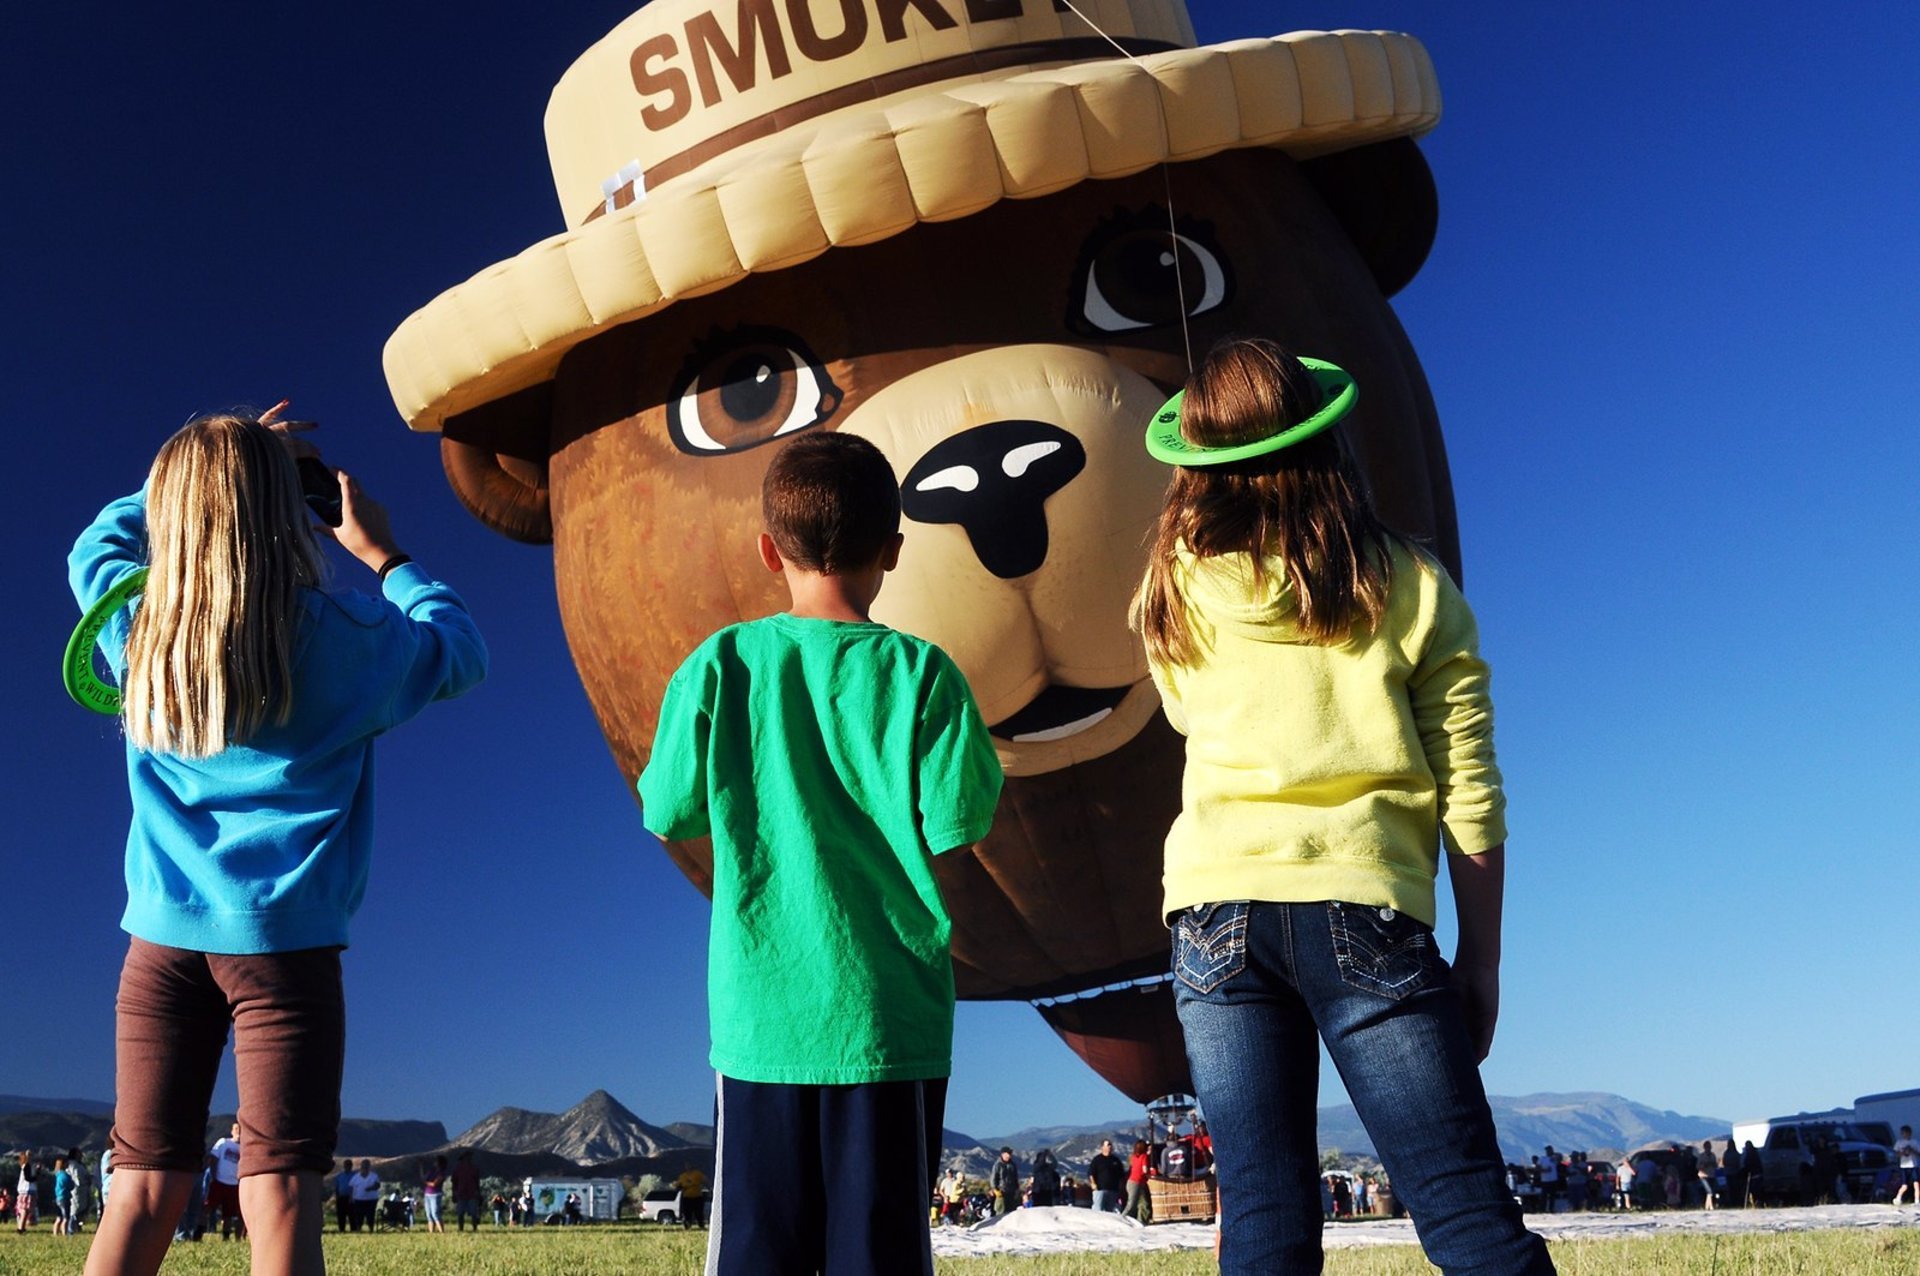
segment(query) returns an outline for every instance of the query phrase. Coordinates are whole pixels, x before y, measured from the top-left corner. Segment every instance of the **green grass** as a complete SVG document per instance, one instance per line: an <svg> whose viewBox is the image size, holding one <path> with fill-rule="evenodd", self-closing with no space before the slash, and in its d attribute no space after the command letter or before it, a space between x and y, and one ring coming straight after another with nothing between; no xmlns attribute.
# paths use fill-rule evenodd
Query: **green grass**
<svg viewBox="0 0 1920 1276"><path fill-rule="evenodd" d="M580 1228L435 1236L419 1233L327 1237L328 1271L336 1276L696 1276L703 1267L704 1235L638 1225L609 1225ZM1667 1276L1679 1272L1715 1276L1910 1276L1920 1269L1920 1229L1733 1236L1682 1236L1554 1243L1552 1253L1563 1276ZM1211 1253L1185 1252L1162 1254L1075 1254L1033 1258L940 1259L940 1276L1197 1276L1215 1271ZM70 1276L80 1270L87 1238L54 1238L43 1227L24 1237L0 1231L0 1276ZM1329 1252L1327 1276L1427 1276L1432 1270L1413 1246ZM176 1247L161 1270L165 1276L225 1276L248 1271L245 1246L211 1240Z"/></svg>

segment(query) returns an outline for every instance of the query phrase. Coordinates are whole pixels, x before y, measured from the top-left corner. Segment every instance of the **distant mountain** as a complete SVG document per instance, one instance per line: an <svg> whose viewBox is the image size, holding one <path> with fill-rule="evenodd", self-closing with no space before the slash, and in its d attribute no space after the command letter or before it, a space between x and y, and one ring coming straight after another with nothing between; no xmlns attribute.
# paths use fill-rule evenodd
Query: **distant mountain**
<svg viewBox="0 0 1920 1276"><path fill-rule="evenodd" d="M50 1112L79 1114L112 1117L113 1103L88 1099L45 1099L11 1095L0 1095L0 1115L26 1112L45 1113Z"/></svg>
<svg viewBox="0 0 1920 1276"><path fill-rule="evenodd" d="M17 1111L0 1115L0 1150L12 1148L59 1150L76 1147L95 1153L107 1147L112 1116L59 1111ZM381 1157L406 1155L441 1146L447 1139L441 1122L376 1120L361 1118L342 1119L337 1154L342 1157ZM208 1145L228 1132L235 1118L230 1114L216 1114L209 1119L205 1137Z"/></svg>
<svg viewBox="0 0 1920 1276"><path fill-rule="evenodd" d="M448 1138L443 1122L414 1120L379 1120L363 1118L343 1118L340 1128L336 1156L357 1158L405 1155L423 1148L444 1146Z"/></svg>
<svg viewBox="0 0 1920 1276"><path fill-rule="evenodd" d="M690 1146L712 1148L715 1142L715 1132L713 1126L689 1122L673 1122L663 1128Z"/></svg>
<svg viewBox="0 0 1920 1276"><path fill-rule="evenodd" d="M603 1090L597 1090L563 1114L547 1114L509 1107L500 1109L451 1141L452 1147L468 1147L517 1156L550 1155L579 1166L595 1166L622 1160L652 1158L694 1146L693 1141L666 1129L647 1124Z"/></svg>
<svg viewBox="0 0 1920 1276"><path fill-rule="evenodd" d="M1728 1136L1731 1122L1722 1118L1685 1115L1640 1104L1617 1095L1600 1092L1542 1093L1524 1096L1488 1096L1503 1157L1522 1164L1549 1144L1562 1153L1579 1150L1597 1154L1627 1152L1656 1141L1694 1143L1704 1138ZM1319 1143L1323 1150L1337 1148L1345 1153L1374 1156L1373 1143L1350 1104L1319 1110Z"/></svg>
<svg viewBox="0 0 1920 1276"><path fill-rule="evenodd" d="M1550 1143L1561 1152L1575 1150L1627 1152L1656 1141L1694 1143L1707 1138L1728 1138L1731 1120L1656 1109L1613 1094L1594 1092L1546 1093L1491 1100L1503 1152L1511 1159L1522 1160Z"/></svg>
<svg viewBox="0 0 1920 1276"><path fill-rule="evenodd" d="M345 1117L341 1121L335 1155L341 1158L380 1158L412 1155L444 1146L447 1138L444 1124L438 1121L390 1120ZM235 1119L234 1114L213 1114L209 1119L206 1133L207 1145L228 1134Z"/></svg>
<svg viewBox="0 0 1920 1276"><path fill-rule="evenodd" d="M0 1151L17 1149L60 1152L76 1147L89 1152L96 1152L106 1147L112 1117L71 1112L16 1111L0 1116Z"/></svg>

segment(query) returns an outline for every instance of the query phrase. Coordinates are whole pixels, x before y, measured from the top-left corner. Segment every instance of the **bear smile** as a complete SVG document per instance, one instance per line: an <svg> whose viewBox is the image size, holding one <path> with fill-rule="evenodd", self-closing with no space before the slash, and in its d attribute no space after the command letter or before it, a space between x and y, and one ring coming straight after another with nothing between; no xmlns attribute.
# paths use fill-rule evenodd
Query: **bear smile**
<svg viewBox="0 0 1920 1276"><path fill-rule="evenodd" d="M990 733L1000 739L1017 743L1055 741L1079 734L1108 718L1131 690L1133 684L1104 688L1081 688L1050 684L1024 708L988 728Z"/></svg>

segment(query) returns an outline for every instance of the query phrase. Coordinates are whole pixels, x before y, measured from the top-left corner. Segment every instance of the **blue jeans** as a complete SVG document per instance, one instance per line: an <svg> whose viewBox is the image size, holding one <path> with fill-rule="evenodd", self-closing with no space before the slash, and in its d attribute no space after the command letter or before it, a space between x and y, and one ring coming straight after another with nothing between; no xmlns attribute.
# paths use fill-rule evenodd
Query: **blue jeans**
<svg viewBox="0 0 1920 1276"><path fill-rule="evenodd" d="M1179 915L1172 935L1175 994L1197 1092L1213 1138L1222 1213L1221 1273L1298 1276L1322 1271L1321 1212L1316 1125L1319 1052L1315 1035L1323 1039L1430 1260L1450 1276L1532 1276L1555 1271L1542 1240L1527 1230L1506 1184L1504 1164L1450 972L1427 926L1393 910L1332 902L1294 904L1231 902L1197 906Z"/></svg>

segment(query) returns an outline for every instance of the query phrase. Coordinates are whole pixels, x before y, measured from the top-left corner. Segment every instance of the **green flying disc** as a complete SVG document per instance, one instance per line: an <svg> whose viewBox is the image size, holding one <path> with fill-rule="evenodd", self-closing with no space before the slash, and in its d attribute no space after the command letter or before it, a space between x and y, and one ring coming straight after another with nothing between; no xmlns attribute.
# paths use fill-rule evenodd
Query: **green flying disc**
<svg viewBox="0 0 1920 1276"><path fill-rule="evenodd" d="M99 636L112 616L143 590L149 571L143 567L130 572L119 581L86 612L68 640L63 661L63 680L69 695L81 706L104 715L117 716L121 709L122 697L120 689L100 679L93 669L93 652Z"/></svg>
<svg viewBox="0 0 1920 1276"><path fill-rule="evenodd" d="M1147 452L1161 462L1189 467L1225 464L1275 452L1323 432L1347 416L1357 401L1357 385L1349 374L1332 363L1303 357L1300 361L1312 374L1321 388L1324 406L1305 421L1265 438L1242 444L1209 448L1190 442L1182 435L1180 422L1185 389L1173 396L1150 420L1145 439Z"/></svg>

